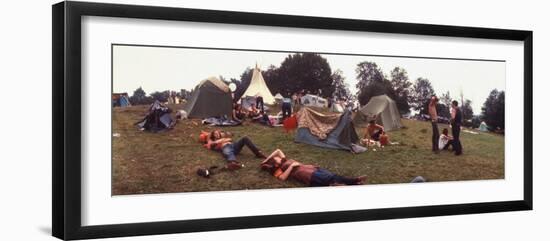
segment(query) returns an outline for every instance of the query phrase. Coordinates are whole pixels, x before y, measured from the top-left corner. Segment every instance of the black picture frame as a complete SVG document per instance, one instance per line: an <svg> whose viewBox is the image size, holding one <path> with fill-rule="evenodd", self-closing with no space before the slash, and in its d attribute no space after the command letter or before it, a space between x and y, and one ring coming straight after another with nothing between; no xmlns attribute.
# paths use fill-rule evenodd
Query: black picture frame
<svg viewBox="0 0 550 241"><path fill-rule="evenodd" d="M532 184L532 118L533 56L532 31L496 29L407 23L314 17L191 9L82 2L61 2L52 6L52 63L53 118L52 183L52 235L61 239L80 239L191 232L251 228L314 224L389 219L526 210L532 210L533 199ZM413 207L339 211L295 214L273 215L174 221L153 222L122 224L91 226L82 226L81 221L81 94L81 20L82 16L94 16L220 23L336 30L364 31L369 32L459 37L522 41L524 45L524 164L524 192L522 200Z"/></svg>

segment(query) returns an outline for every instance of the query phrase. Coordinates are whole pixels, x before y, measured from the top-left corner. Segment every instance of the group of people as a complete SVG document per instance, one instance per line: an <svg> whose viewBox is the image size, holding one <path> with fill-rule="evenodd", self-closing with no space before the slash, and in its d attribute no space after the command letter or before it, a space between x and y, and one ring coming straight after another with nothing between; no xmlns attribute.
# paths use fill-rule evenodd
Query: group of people
<svg viewBox="0 0 550 241"><path fill-rule="evenodd" d="M255 98L254 104L249 106L248 108L244 108L243 105L235 102L233 104L233 109L232 118L233 120L241 122L247 118L265 125L272 126L278 124L284 120L292 115L293 106L297 105L296 104L296 100L292 100L296 97L296 93L293 97L283 97L281 104L281 110L282 118L276 118L273 116L269 116L264 105L263 97L257 95Z"/></svg>
<svg viewBox="0 0 550 241"><path fill-rule="evenodd" d="M275 177L284 181L291 178L310 186L353 185L363 184L365 180L365 176L353 177L346 177L335 174L327 170L314 165L300 163L299 161L287 157L282 150L277 149L267 156L258 148L250 138L246 136L234 141L232 137L225 135L219 130L215 130L209 133L205 146L211 150L220 152L227 162L226 167L231 170L242 168L243 166L236 158L246 146L257 158L261 158L264 160L259 164L261 169L268 172ZM432 151L437 154L441 150L447 150L450 146L457 156L462 154L462 146L460 140L460 130L462 119L462 114L457 101L452 101L451 123L452 136L450 136L447 128L444 128L441 135L439 134L437 108L438 98L432 95L428 108L431 119L432 131ZM389 144L389 137L384 130L382 125L376 124L375 120L371 120L366 128L365 137L360 141L368 146L373 143L378 143L383 146ZM233 113L233 118L241 120L247 117L254 119L261 118L265 118L266 114L261 97L250 110L244 110L240 105L236 104ZM282 106L284 116L289 116L292 112L292 104L296 94L289 98L283 99Z"/></svg>
<svg viewBox="0 0 550 241"><path fill-rule="evenodd" d="M447 150L451 145L453 152L454 150L455 155L462 155L462 145L460 139L460 135L462 119L462 113L460 109L456 100L453 100L451 104L451 117L450 121L452 136L448 136L448 131L445 127L442 134L439 135L437 106L439 100L435 95L431 97L428 107L428 111L431 119L432 131L432 149L433 153L438 154L442 150Z"/></svg>
<svg viewBox="0 0 550 241"><path fill-rule="evenodd" d="M309 186L324 186L347 185L360 185L366 180L365 176L355 177L346 177L335 174L327 170L314 165L304 164L294 159L286 157L282 150L277 149L267 156L256 146L250 138L246 136L234 141L229 136L225 136L220 130L214 130L208 135L206 146L208 149L220 152L227 162L227 168L231 170L242 168L243 166L237 159L237 155L241 153L242 149L246 146L256 157L264 159L259 165L261 169L268 172L272 175L280 180L285 181L290 178Z"/></svg>
<svg viewBox="0 0 550 241"><path fill-rule="evenodd" d="M241 122L248 118L253 121L270 126L274 124L267 113L266 113L262 97L256 99L256 104L252 105L248 108L243 108L242 104L234 103L233 106L232 118L233 120Z"/></svg>

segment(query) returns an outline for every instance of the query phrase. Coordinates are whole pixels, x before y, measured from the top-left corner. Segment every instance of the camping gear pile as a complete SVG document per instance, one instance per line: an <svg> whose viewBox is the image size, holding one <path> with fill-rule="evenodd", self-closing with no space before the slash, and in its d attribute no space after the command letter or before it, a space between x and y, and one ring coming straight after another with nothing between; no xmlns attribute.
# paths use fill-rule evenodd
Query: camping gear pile
<svg viewBox="0 0 550 241"><path fill-rule="evenodd" d="M297 114L297 126L298 128L295 137L295 142L303 143L317 146L325 148L338 149L350 151L356 153L365 151L367 149L358 145L359 139L354 127L351 116L351 111L347 110L342 114L322 114L304 106Z"/></svg>
<svg viewBox="0 0 550 241"><path fill-rule="evenodd" d="M395 102L390 98L386 95L373 96L366 105L360 109L355 118L357 123L366 123L373 119L379 124L383 125L385 131L390 131L396 129L402 128L401 117L399 111Z"/></svg>
<svg viewBox="0 0 550 241"><path fill-rule="evenodd" d="M144 130L153 132L157 132L170 129L177 123L171 116L172 110L162 104L158 101L155 101L149 108L146 116L135 124L141 129L139 130Z"/></svg>

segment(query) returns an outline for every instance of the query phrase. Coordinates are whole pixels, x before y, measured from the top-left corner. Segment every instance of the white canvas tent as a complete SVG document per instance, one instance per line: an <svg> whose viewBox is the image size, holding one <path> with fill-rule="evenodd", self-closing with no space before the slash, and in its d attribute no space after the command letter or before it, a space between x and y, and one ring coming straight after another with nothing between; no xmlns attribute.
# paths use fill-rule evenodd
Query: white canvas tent
<svg viewBox="0 0 550 241"><path fill-rule="evenodd" d="M489 131L488 128L487 124L483 121L482 121L478 129L480 131L485 132Z"/></svg>
<svg viewBox="0 0 550 241"><path fill-rule="evenodd" d="M253 73L250 84L244 93L243 96L260 96L262 97L265 104L273 104L275 103L275 99L274 97L267 86L264 79L258 66L256 65L253 71Z"/></svg>
<svg viewBox="0 0 550 241"><path fill-rule="evenodd" d="M277 93L274 97L275 100L282 100L285 98L279 93Z"/></svg>
<svg viewBox="0 0 550 241"><path fill-rule="evenodd" d="M306 106L321 107L327 107L328 103L329 102L325 99L321 97L315 95L309 94L307 94L301 97L301 103Z"/></svg>
<svg viewBox="0 0 550 241"><path fill-rule="evenodd" d="M360 114L367 118L367 121L374 119L379 123L383 125L385 130L388 131L402 127L400 114L396 104L393 100L386 95L373 96L366 105L359 110Z"/></svg>

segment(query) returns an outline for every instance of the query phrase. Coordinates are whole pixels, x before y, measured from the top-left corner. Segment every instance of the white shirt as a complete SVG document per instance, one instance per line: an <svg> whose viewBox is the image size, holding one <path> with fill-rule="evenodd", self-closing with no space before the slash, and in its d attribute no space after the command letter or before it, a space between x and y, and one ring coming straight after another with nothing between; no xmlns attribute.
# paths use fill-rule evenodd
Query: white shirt
<svg viewBox="0 0 550 241"><path fill-rule="evenodd" d="M439 148L441 151L448 142L449 142L450 138L451 137L446 136L443 134L441 134L439 140Z"/></svg>

